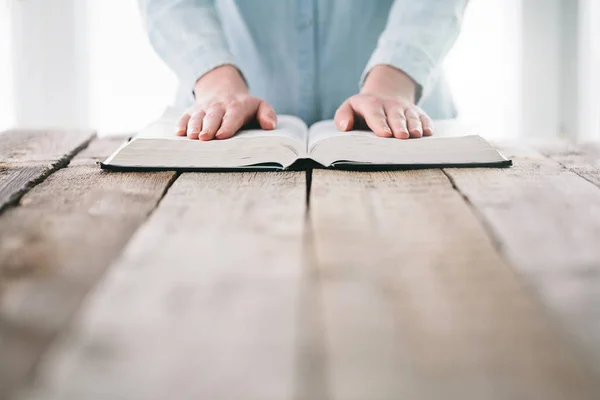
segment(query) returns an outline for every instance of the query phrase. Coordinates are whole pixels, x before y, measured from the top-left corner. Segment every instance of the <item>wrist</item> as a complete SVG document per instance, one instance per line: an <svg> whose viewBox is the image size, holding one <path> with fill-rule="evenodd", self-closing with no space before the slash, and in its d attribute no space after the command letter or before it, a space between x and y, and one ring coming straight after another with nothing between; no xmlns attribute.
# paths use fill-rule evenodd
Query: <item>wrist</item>
<svg viewBox="0 0 600 400"><path fill-rule="evenodd" d="M245 81L237 68L232 65L223 65L212 70L201 76L196 82L194 86L194 93L212 94L220 92L248 93L248 88Z"/></svg>
<svg viewBox="0 0 600 400"><path fill-rule="evenodd" d="M368 75L360 92L363 94L374 94L393 97L401 97L413 103L415 102L417 88L417 84L404 72L392 66L381 64L372 68Z"/></svg>

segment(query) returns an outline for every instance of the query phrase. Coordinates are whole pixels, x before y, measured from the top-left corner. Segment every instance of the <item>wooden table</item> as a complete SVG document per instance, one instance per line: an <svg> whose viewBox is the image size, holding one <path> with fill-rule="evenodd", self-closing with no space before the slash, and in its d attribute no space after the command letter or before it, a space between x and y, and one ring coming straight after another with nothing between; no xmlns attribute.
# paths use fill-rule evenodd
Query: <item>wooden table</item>
<svg viewBox="0 0 600 400"><path fill-rule="evenodd" d="M440 169L372 173L328 171L269 173L108 173L95 165L119 145L123 139L96 139L88 132L12 132L0 133L0 398L15 400L311 399L367 400L390 399L600 399L600 148L550 144L538 146L503 145L502 150L516 162L511 169Z"/></svg>

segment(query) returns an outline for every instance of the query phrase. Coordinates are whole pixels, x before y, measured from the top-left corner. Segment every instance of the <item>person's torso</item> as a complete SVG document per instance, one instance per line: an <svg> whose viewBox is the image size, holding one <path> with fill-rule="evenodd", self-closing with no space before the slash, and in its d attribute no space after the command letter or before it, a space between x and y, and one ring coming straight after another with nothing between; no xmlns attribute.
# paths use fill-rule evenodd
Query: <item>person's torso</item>
<svg viewBox="0 0 600 400"><path fill-rule="evenodd" d="M378 39L386 25L389 11L395 0L216 0L217 9L228 44L250 88L252 94L268 101L275 109L278 114L290 114L299 116L308 124L325 119L331 119L342 102L358 92L360 76L377 44ZM445 82L440 78L438 88L431 91L430 99L424 99L422 106L435 118L450 118L454 112Z"/></svg>

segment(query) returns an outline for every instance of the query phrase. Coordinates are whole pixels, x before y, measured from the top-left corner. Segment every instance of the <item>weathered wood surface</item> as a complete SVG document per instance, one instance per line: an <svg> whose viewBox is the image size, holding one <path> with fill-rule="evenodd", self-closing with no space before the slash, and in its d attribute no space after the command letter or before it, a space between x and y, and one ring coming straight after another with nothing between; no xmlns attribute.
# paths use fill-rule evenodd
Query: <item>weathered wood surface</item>
<svg viewBox="0 0 600 400"><path fill-rule="evenodd" d="M316 265L322 299L332 399L576 399L593 399L599 396L593 374L580 361L555 325L546 318L535 299L510 268L497 254L480 223L440 170L403 172L357 173L314 171L312 183L310 208Z"/></svg>
<svg viewBox="0 0 600 400"><path fill-rule="evenodd" d="M167 399L290 399L295 395L295 372L303 281L303 229L305 217L305 181L303 173L243 173L205 174L184 174L176 181L149 220L137 233L106 278L88 300L69 331L63 335L41 365L39 378L32 392L23 394L18 398L37 399Z"/></svg>
<svg viewBox="0 0 600 400"><path fill-rule="evenodd" d="M6 209L0 216L0 356L0 398L4 398L31 372L42 352L75 311L87 292L126 243L129 238L156 205L175 174L170 172L143 174L113 174L102 171L95 165L96 159L105 157L119 145L121 140L107 140L94 141L86 151L75 158L69 167L58 170L22 197L18 206ZM48 144L48 148L59 147Z"/></svg>
<svg viewBox="0 0 600 400"><path fill-rule="evenodd" d="M584 161L582 154L557 150L545 150L567 168L533 150L523 146L503 146L504 153L515 161L514 168L501 170L493 169L472 170L464 169L446 169L447 174L481 217L499 249L521 275L524 282L539 294L549 313L555 316L582 347L582 351L600 373L600 190L592 183L599 175L596 160Z"/></svg>
<svg viewBox="0 0 600 400"><path fill-rule="evenodd" d="M0 211L8 205L14 203L30 188L54 171L66 165L73 156L90 142L95 135L91 132L29 131L12 130L14 131L0 132Z"/></svg>
<svg viewBox="0 0 600 400"><path fill-rule="evenodd" d="M579 145L567 144L559 142L552 144L539 144L535 146L540 152L564 166L564 167L586 179L600 187L600 144L594 143L590 143Z"/></svg>
<svg viewBox="0 0 600 400"><path fill-rule="evenodd" d="M596 147L542 146L539 153L520 144L503 150L516 161L512 169L460 169L367 173L314 171L308 211L304 173L240 173L234 174L106 173L95 166L118 146L123 139L71 142L59 134L48 140L20 140L0 136L0 155L11 163L0 164L0 189L10 187L12 207L0 208L0 400L127 399L349 399L600 399L600 245L600 155Z"/></svg>

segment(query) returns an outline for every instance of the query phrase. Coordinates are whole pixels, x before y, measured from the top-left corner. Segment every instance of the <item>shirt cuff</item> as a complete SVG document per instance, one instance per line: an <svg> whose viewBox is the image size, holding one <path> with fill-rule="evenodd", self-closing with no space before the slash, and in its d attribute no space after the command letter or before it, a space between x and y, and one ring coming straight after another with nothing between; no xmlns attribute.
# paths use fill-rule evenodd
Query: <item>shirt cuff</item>
<svg viewBox="0 0 600 400"><path fill-rule="evenodd" d="M435 79L435 64L430 56L420 49L409 44L401 42L389 43L380 43L370 58L360 78L359 88L362 88L369 73L375 65L389 65L402 71L408 75L417 85L415 96L415 102L417 103L426 95L433 85L432 84Z"/></svg>

